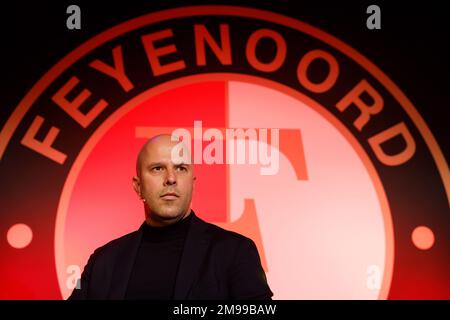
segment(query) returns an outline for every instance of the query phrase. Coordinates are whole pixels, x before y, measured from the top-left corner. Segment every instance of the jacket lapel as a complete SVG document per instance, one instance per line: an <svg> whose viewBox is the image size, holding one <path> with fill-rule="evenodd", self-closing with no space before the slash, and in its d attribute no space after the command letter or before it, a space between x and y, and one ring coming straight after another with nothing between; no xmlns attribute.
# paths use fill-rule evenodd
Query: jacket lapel
<svg viewBox="0 0 450 320"><path fill-rule="evenodd" d="M144 222L136 233L130 240L123 250L118 256L116 262L113 273L107 299L117 300L121 300L125 299L126 292L129 280L131 273L136 257L141 241L143 233Z"/></svg>
<svg viewBox="0 0 450 320"><path fill-rule="evenodd" d="M210 240L210 235L207 231L208 225L196 216L194 212L192 212L193 217L192 218L190 227L186 238L182 255L177 274L173 298L176 300L182 300L187 299L190 290L197 276L211 241Z"/></svg>

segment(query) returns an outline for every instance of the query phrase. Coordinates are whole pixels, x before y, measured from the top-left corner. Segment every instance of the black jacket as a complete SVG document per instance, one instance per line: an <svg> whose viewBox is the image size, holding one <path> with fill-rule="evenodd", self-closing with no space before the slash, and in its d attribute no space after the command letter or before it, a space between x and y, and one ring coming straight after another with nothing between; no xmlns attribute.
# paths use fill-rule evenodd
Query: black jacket
<svg viewBox="0 0 450 320"><path fill-rule="evenodd" d="M252 240L236 233L225 230L202 220L191 211L192 217L186 238L175 283L174 298L178 300L191 299L270 299L273 295L267 283L266 279L255 244ZM84 299L124 299L133 266L143 233L143 226L138 230L112 241L94 251L85 267L81 277L80 289L74 289L69 299L79 300Z"/></svg>

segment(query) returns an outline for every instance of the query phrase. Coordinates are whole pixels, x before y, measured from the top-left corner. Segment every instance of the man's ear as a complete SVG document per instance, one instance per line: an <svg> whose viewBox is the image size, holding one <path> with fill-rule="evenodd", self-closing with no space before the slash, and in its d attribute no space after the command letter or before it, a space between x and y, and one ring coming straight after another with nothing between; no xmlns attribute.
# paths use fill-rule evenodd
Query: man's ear
<svg viewBox="0 0 450 320"><path fill-rule="evenodd" d="M134 175L132 179L133 187L138 196L141 198L141 194L140 181L139 177L135 176Z"/></svg>

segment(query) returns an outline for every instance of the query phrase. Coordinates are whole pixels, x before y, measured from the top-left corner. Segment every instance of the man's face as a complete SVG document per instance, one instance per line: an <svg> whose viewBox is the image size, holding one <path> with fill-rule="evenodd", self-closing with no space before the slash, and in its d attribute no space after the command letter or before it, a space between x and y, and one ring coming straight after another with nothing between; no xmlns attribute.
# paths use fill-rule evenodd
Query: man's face
<svg viewBox="0 0 450 320"><path fill-rule="evenodd" d="M138 172L138 176L133 178L133 184L136 192L145 200L146 220L150 225L159 226L167 225L176 222L189 214L195 178L193 174L193 170L192 165L183 163L176 164L171 160L172 148L178 143L170 141L170 136L162 136L154 139L143 148L140 154L137 168Z"/></svg>

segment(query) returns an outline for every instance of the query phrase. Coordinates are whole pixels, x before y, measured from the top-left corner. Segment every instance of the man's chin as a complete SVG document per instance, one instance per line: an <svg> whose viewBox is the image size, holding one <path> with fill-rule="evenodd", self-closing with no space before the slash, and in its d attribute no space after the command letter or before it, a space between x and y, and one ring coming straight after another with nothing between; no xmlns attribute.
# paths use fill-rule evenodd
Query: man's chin
<svg viewBox="0 0 450 320"><path fill-rule="evenodd" d="M178 208L169 208L171 209L162 210L157 214L158 218L162 221L171 221L176 220L182 218L182 217L184 213L182 209Z"/></svg>
<svg viewBox="0 0 450 320"><path fill-rule="evenodd" d="M179 212L165 212L160 215L161 219L166 220L171 220L179 218L182 214Z"/></svg>

